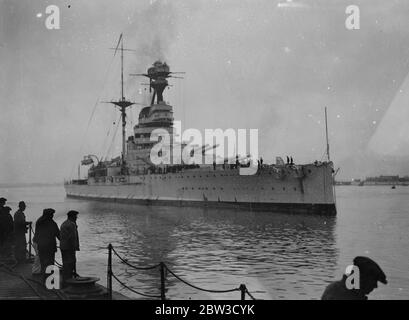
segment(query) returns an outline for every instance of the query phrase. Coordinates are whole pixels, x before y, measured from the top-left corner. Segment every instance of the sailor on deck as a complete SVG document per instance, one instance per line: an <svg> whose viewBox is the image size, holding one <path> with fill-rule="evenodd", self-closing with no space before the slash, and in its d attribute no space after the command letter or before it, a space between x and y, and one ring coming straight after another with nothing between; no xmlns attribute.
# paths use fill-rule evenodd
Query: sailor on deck
<svg viewBox="0 0 409 320"><path fill-rule="evenodd" d="M5 206L7 199L3 198L0 198L0 256L1 260L7 261L14 262L14 259L12 251L13 227L13 219L10 213L11 207Z"/></svg>
<svg viewBox="0 0 409 320"><path fill-rule="evenodd" d="M28 224L25 217L24 210L26 209L26 205L24 201L19 201L19 209L15 212L14 217L14 254L16 259L18 263L25 262L26 258L26 245L27 247L26 238L27 228Z"/></svg>
<svg viewBox="0 0 409 320"><path fill-rule="evenodd" d="M78 211L71 210L67 214L67 220L62 223L61 228L61 236L60 247L62 256L63 268L63 277L64 281L71 278L76 275L76 251L80 251L79 244L79 238L78 234L76 221L77 219Z"/></svg>
<svg viewBox="0 0 409 320"><path fill-rule="evenodd" d="M358 256L353 261L354 266L358 267L359 273L359 286L355 287L349 288L347 282L349 276L344 274L341 280L334 282L327 286L322 296L321 300L366 300L368 299L367 295L375 289L378 281L387 284L386 276L378 264L369 258Z"/></svg>
<svg viewBox="0 0 409 320"><path fill-rule="evenodd" d="M37 220L35 228L35 234L33 240L37 245L40 259L41 267L41 271L45 281L46 271L47 267L55 264L55 252L57 251L56 238L60 241L60 232L56 223L53 219L54 214L55 210L51 208L43 209L43 215Z"/></svg>

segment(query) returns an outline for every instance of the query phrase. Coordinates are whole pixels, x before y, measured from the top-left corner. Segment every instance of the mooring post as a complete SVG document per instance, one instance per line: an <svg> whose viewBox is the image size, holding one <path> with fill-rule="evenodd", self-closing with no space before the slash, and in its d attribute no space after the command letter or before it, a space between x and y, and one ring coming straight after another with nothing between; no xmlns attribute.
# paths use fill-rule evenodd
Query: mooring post
<svg viewBox="0 0 409 320"><path fill-rule="evenodd" d="M161 286L160 290L161 292L161 300L166 300L165 291L165 264L162 262L160 262L160 268Z"/></svg>
<svg viewBox="0 0 409 320"><path fill-rule="evenodd" d="M112 244L109 244L108 247L108 259L107 280L108 298L110 300L112 300Z"/></svg>
<svg viewBox="0 0 409 320"><path fill-rule="evenodd" d="M241 284L239 288L241 292L241 300L245 300L246 288L245 284Z"/></svg>
<svg viewBox="0 0 409 320"><path fill-rule="evenodd" d="M29 229L29 253L29 257L31 260L32 252L32 222L30 222L28 223Z"/></svg>

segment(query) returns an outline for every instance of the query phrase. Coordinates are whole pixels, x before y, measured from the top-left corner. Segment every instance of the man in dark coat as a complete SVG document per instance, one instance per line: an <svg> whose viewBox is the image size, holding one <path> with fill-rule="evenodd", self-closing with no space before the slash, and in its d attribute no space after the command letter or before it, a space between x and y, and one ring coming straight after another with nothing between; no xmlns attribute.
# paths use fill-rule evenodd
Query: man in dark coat
<svg viewBox="0 0 409 320"><path fill-rule="evenodd" d="M17 262L21 263L26 261L26 247L27 245L26 240L26 236L28 223L26 222L26 218L24 212L26 208L25 202L21 201L19 203L19 209L15 212L14 217L14 254Z"/></svg>
<svg viewBox="0 0 409 320"><path fill-rule="evenodd" d="M4 206L7 200L4 198L0 198L0 254L1 260L12 261L14 262L13 251L12 253L13 237L13 219L10 213L11 208L7 206Z"/></svg>
<svg viewBox="0 0 409 320"><path fill-rule="evenodd" d="M322 296L321 300L366 300L368 299L367 295L375 289L378 281L387 284L386 276L378 264L371 259L370 258L358 256L353 261L354 266L356 266L359 271L359 288L348 288L347 282L348 276L344 274L341 280L334 282L327 286Z"/></svg>
<svg viewBox="0 0 409 320"><path fill-rule="evenodd" d="M79 244L79 239L76 221L78 213L77 211L72 210L67 213L67 220L61 224L61 236L60 247L62 256L63 268L63 279L64 281L71 278L76 275L76 251L80 251Z"/></svg>
<svg viewBox="0 0 409 320"><path fill-rule="evenodd" d="M3 244L5 240L6 231L9 219L7 215L5 213L5 205L7 201L7 199L3 197L1 197L0 200L0 249Z"/></svg>
<svg viewBox="0 0 409 320"><path fill-rule="evenodd" d="M54 265L55 259L55 253L57 250L56 239L60 240L60 234L59 229L56 223L53 219L53 217L55 210L51 208L43 209L43 215L37 220L35 229L35 233L33 241L37 243L41 266L41 274L45 277L46 268L51 265Z"/></svg>

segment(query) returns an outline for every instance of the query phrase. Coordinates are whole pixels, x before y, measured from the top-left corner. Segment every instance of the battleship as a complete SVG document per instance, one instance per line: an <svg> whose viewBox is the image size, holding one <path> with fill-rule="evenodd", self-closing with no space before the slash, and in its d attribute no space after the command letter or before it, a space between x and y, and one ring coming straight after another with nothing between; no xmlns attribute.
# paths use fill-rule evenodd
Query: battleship
<svg viewBox="0 0 409 320"><path fill-rule="evenodd" d="M121 99L109 102L120 110L122 123L122 152L117 158L101 160L96 156L88 155L82 159L81 164L88 167L87 179L66 180L64 184L67 197L149 205L182 206L197 206L265 211L273 213L293 213L331 215L336 215L333 164L329 157L329 145L327 139L327 160L303 164L296 164L291 161L284 162L279 156L273 164L266 164L259 160L255 174L244 175L240 173L242 169L249 166L251 155L243 156L236 155L233 160L225 158L209 164L199 164L182 162L177 164L155 164L150 157L152 149L157 142L152 140L153 132L157 129L164 129L171 134L170 144L174 146L177 142L173 139L174 128L173 107L164 101L163 92L169 86L168 78L176 78L175 74L184 72L172 72L166 62L156 61L144 74L132 74L136 76L142 76L149 79L150 105L143 107L139 113L138 122L133 129L133 134L126 138L126 129L127 109L136 103L126 100L124 92L123 68L124 52L123 39L122 34L114 51L121 51ZM204 156L206 152L215 150L216 146L204 145L191 150ZM185 147L186 142L180 144Z"/></svg>

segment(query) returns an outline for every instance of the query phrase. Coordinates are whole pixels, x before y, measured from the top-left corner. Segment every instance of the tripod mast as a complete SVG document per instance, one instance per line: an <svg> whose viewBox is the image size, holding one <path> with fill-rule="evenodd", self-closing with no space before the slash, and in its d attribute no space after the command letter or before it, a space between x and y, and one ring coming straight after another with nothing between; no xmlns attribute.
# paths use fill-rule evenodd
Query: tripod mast
<svg viewBox="0 0 409 320"><path fill-rule="evenodd" d="M122 125L122 151L121 160L123 169L125 165L126 143L126 109L135 104L135 103L126 100L124 90L123 68L124 56L123 54L124 50L133 51L129 49L124 49L123 42L123 36L121 33L118 43L117 47L115 49L115 55L121 42L120 52L121 50L121 98L117 101L112 101L110 102L118 107L121 113Z"/></svg>

